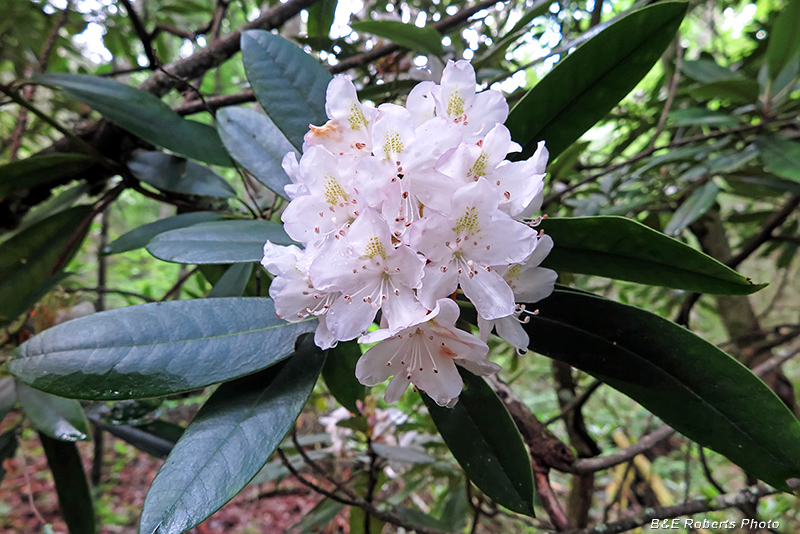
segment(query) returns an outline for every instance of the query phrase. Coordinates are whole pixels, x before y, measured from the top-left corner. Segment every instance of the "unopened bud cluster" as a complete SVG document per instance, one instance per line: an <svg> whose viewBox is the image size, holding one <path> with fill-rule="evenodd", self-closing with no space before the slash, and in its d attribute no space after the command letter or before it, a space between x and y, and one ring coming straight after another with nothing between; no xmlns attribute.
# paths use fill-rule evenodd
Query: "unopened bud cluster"
<svg viewBox="0 0 800 534"><path fill-rule="evenodd" d="M476 93L475 72L467 61L448 63L440 84L422 82L409 93L406 107L386 103L376 108L359 103L354 85L344 76L334 77L327 90L326 110L330 121L306 134L300 161L290 152L282 164L292 182L285 190L291 200L282 217L288 235L305 247L265 245L263 264L275 277L269 289L279 315L290 322L313 316L320 318L314 341L323 349L359 337L363 343L379 342L360 358L356 371L359 381L371 387L392 377L385 398L395 402L412 382L442 406L456 399L463 385L454 363L484 376L500 369L486 358L488 337L492 329L520 350L526 349L529 340L518 319L525 308L515 302L533 303L552 293L556 273L538 266L552 247L551 238L539 234L528 220L540 209L547 153L542 142L529 160L509 162L505 156L520 149L503 124L509 111L503 94L492 90ZM460 310L451 297L460 288L477 310L482 340L454 326ZM382 329L365 335L380 309Z"/></svg>

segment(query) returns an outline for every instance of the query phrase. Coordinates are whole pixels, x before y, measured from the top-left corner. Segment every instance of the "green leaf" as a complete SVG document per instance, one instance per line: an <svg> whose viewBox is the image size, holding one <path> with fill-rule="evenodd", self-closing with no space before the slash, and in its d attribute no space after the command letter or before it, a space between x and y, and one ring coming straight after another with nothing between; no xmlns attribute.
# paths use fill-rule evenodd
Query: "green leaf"
<svg viewBox="0 0 800 534"><path fill-rule="evenodd" d="M708 211L714 203L719 192L719 188L712 180L697 189L687 198L675 212L663 232L669 235L678 235L683 229L687 227Z"/></svg>
<svg viewBox="0 0 800 534"><path fill-rule="evenodd" d="M230 266L208 294L208 298L238 297L242 296L250 279L253 269L253 263L238 263Z"/></svg>
<svg viewBox="0 0 800 534"><path fill-rule="evenodd" d="M372 447L376 455L393 462L412 464L429 464L435 462L434 458L429 455L422 449L416 448L412 446L407 446L389 445L381 443L374 443Z"/></svg>
<svg viewBox="0 0 800 534"><path fill-rule="evenodd" d="M766 56L770 79L776 79L791 60L800 53L800 33L798 29L800 25L800 0L789 0L780 12L773 26L767 49Z"/></svg>
<svg viewBox="0 0 800 534"><path fill-rule="evenodd" d="M106 255L111 255L145 247L153 238L162 233L172 230L192 226L196 224L222 220L224 215L213 212L191 212L162 219L138 227L117 238L102 251Z"/></svg>
<svg viewBox="0 0 800 534"><path fill-rule="evenodd" d="M185 194L230 198L235 197L236 193L232 186L218 174L209 168L176 156L160 152L152 152L140 151L135 154L127 164L129 169L136 178L161 190Z"/></svg>
<svg viewBox="0 0 800 534"><path fill-rule="evenodd" d="M730 182L741 182L767 188L775 191L784 192L788 192L794 195L800 196L800 181L769 176L727 176L726 180Z"/></svg>
<svg viewBox="0 0 800 534"><path fill-rule="evenodd" d="M681 69L682 73L688 77L702 84L708 84L725 81L736 80L741 80L745 78L739 73L722 66L711 60L707 59L699 59L692 61L683 61Z"/></svg>
<svg viewBox="0 0 800 534"><path fill-rule="evenodd" d="M322 375L330 392L340 404L355 414L361 413L356 402L365 400L366 388L356 379L355 372L356 363L362 354L359 344L354 341L338 343L336 347L330 349L328 357L322 371Z"/></svg>
<svg viewBox="0 0 800 534"><path fill-rule="evenodd" d="M280 196L287 198L283 187L291 182L280 164L285 155L296 150L287 138L267 116L252 109L232 107L221 109L217 112L217 126L220 137L233 158L258 180Z"/></svg>
<svg viewBox="0 0 800 534"><path fill-rule="evenodd" d="M702 108L687 108L670 112L669 117L671 125L675 127L701 125L721 127L737 127L738 123L735 118L727 114Z"/></svg>
<svg viewBox="0 0 800 534"><path fill-rule="evenodd" d="M52 395L32 388L18 381L16 385L16 394L23 411L37 429L48 436L61 441L81 441L88 440L90 433L88 423L82 407L77 401Z"/></svg>
<svg viewBox="0 0 800 534"><path fill-rule="evenodd" d="M606 114L635 87L659 58L675 35L686 11L686 2L660 2L634 12L613 24L588 41L561 62L517 103L510 113L507 124L514 140L523 146L522 157L531 156L539 140L545 140L551 159L557 156Z"/></svg>
<svg viewBox="0 0 800 534"><path fill-rule="evenodd" d="M153 95L145 91L102 77L74 74L47 74L35 76L34 81L45 85L57 87L72 97L84 103L124 129L150 143L193 159L220 166L231 166L231 161L213 127L180 117L169 106Z"/></svg>
<svg viewBox="0 0 800 534"><path fill-rule="evenodd" d="M18 442L14 430L10 430L0 435L0 481L1 483L6 473L5 464L5 460L8 459L13 458L18 447Z"/></svg>
<svg viewBox="0 0 800 534"><path fill-rule="evenodd" d="M153 482L145 500L140 527L140 533L178 534L189 530L211 515L243 489L264 465L291 428L305 405L319 374L325 357L307 336L296 353L282 365L221 385L203 406L172 451Z"/></svg>
<svg viewBox="0 0 800 534"><path fill-rule="evenodd" d="M483 379L459 368L464 384L464 388L454 408L440 407L426 393L421 395L437 428L448 447L470 480L484 493L497 503L513 511L534 517L533 505L534 491L532 470L528 453L517 428L505 406L492 389Z"/></svg>
<svg viewBox="0 0 800 534"><path fill-rule="evenodd" d="M54 439L40 433L39 437L53 477L59 502L59 507L70 534L94 534L96 530L95 518L93 501L79 452L75 443L70 443Z"/></svg>
<svg viewBox="0 0 800 534"><path fill-rule="evenodd" d="M95 158L82 154L63 153L35 156L0 166L0 198L9 196L15 192L76 175L90 167L96 162Z"/></svg>
<svg viewBox="0 0 800 534"><path fill-rule="evenodd" d="M778 488L788 491L787 478L800 477L800 423L769 388L740 363L693 333L655 314L581 292L556 289L553 295L535 305L540 311L524 326L531 339L530 349L583 370L632 398L678 431L695 441L722 454L754 476Z"/></svg>
<svg viewBox="0 0 800 534"><path fill-rule="evenodd" d="M325 111L326 89L332 77L320 63L296 45L281 37L264 30L249 30L242 33L241 40L242 59L247 77L260 104L275 125L298 151L302 151L303 137L308 130L310 124L321 125L328 121Z"/></svg>
<svg viewBox="0 0 800 534"><path fill-rule="evenodd" d="M321 0L307 8L308 16L307 29L307 33L310 38L329 38L330 30L335 18L335 11L339 0Z"/></svg>
<svg viewBox="0 0 800 534"><path fill-rule="evenodd" d="M599 276L702 293L740 295L752 294L765 286L754 284L747 278L712 258L683 243L632 220L614 216L572 218L550 218L543 221L540 226L553 239L555 246L542 265L555 270Z"/></svg>
<svg viewBox="0 0 800 534"><path fill-rule="evenodd" d="M769 136L766 135L755 138L755 144L765 168L769 171L783 178L800 182L800 143L791 141L782 136L774 135Z"/></svg>
<svg viewBox="0 0 800 534"><path fill-rule="evenodd" d="M61 266L65 266L78 250L88 229L88 225L81 226L92 211L91 206L79 206L56 214L33 225L4 242L0 248L0 327L12 321L34 303L62 278L54 269L61 259Z"/></svg>
<svg viewBox="0 0 800 534"><path fill-rule="evenodd" d="M759 94L759 85L756 80L746 79L734 79L730 80L718 81L698 86L689 90L692 97L699 100L726 99L733 103L745 104L754 103L758 100Z"/></svg>
<svg viewBox="0 0 800 534"><path fill-rule="evenodd" d="M256 220L227 220L199 224L162 233L155 237L147 246L147 250L154 256L165 261L186 264L220 264L260 262L263 257L263 247L267 240L280 245L286 245L294 243L285 233L282 224L270 221Z"/></svg>
<svg viewBox="0 0 800 534"><path fill-rule="evenodd" d="M442 36L437 30L431 27L418 27L413 24L392 20L368 20L350 23L351 28L357 32L368 33L384 38L400 46L428 55L439 57L443 56Z"/></svg>
<svg viewBox="0 0 800 534"><path fill-rule="evenodd" d="M289 532L311 533L324 532L322 529L332 521L344 508L344 504L332 500L327 498L323 498L307 513L303 517L299 522L292 526Z"/></svg>
<svg viewBox="0 0 800 534"><path fill-rule="evenodd" d="M0 379L0 423L2 423L7 414L13 409L17 402L14 380L13 377L7 376Z"/></svg>
<svg viewBox="0 0 800 534"><path fill-rule="evenodd" d="M272 300L265 298L223 298L145 304L98 313L55 326L30 339L17 349L8 365L11 373L23 382L53 394L78 398L104 400L155 397L196 389L258 371L286 358L292 352L297 336L316 329L316 319L308 319L295 323L288 323L277 317Z"/></svg>

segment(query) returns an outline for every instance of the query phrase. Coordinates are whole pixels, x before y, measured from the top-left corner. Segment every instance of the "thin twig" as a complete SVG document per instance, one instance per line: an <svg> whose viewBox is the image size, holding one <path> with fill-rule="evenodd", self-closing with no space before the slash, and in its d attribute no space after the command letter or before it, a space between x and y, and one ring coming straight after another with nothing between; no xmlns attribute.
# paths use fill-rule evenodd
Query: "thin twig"
<svg viewBox="0 0 800 534"><path fill-rule="evenodd" d="M130 0L119 0L125 8L130 19L134 30L142 45L149 64L149 69L155 69L159 67L160 63L154 50L152 44L153 37L146 29L142 21L130 2Z"/></svg>
<svg viewBox="0 0 800 534"><path fill-rule="evenodd" d="M548 426L557 421L565 417L572 410L580 408L587 402L590 397L603 383L599 380L594 380L586 389L582 394L574 398L564 406L559 414L545 421L543 426Z"/></svg>
<svg viewBox="0 0 800 534"><path fill-rule="evenodd" d="M160 300L162 302L166 301L179 291L183 285L191 276L195 274L199 271L199 267L195 267L181 276L176 282L164 295Z"/></svg>
<svg viewBox="0 0 800 534"><path fill-rule="evenodd" d="M675 430L665 424L651 433L643 437L636 443L627 448L608 455L592 458L580 459L572 465L572 472L579 474L586 474L595 472L609 468L627 461L644 452L650 449L662 441L674 434Z"/></svg>
<svg viewBox="0 0 800 534"><path fill-rule="evenodd" d="M678 33L675 38L674 42L676 47L676 57L673 75L670 80L668 87L668 95L655 131L647 148L652 149L654 148L658 138L664 130L668 116L678 89L680 79L684 49L680 44L680 33Z"/></svg>

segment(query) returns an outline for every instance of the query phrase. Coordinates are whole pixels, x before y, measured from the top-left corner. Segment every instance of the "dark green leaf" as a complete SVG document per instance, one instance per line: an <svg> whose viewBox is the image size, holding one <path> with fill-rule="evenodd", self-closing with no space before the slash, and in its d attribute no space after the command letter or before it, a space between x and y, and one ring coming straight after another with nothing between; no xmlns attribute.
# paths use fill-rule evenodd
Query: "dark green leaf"
<svg viewBox="0 0 800 534"><path fill-rule="evenodd" d="M756 80L746 79L735 79L709 83L690 89L690 94L695 98L699 100L726 99L733 103L744 104L754 103L758 100L759 92L759 85Z"/></svg>
<svg viewBox="0 0 800 534"><path fill-rule="evenodd" d="M133 134L148 142L193 159L221 166L231 166L231 161L214 129L210 126L182 118L166 104L152 94L107 78L74 74L47 74L34 77L35 82L56 87L102 114L108 119Z"/></svg>
<svg viewBox="0 0 800 534"><path fill-rule="evenodd" d="M409 446L403 446L389 445L381 443L374 443L372 447L376 455L393 462L413 464L426 464L433 463L435 460L422 449Z"/></svg>
<svg viewBox="0 0 800 534"><path fill-rule="evenodd" d="M708 59L699 59L692 61L683 61L681 69L682 73L688 77L702 84L709 84L717 82L744 79L741 74L719 65L713 61Z"/></svg>
<svg viewBox="0 0 800 534"><path fill-rule="evenodd" d="M232 186L218 174L209 168L182 158L161 152L153 152L139 151L128 163L128 167L136 178L161 190L185 194L230 198L235 197L236 193Z"/></svg>
<svg viewBox="0 0 800 534"><path fill-rule="evenodd" d="M0 198L8 196L17 191L30 188L63 178L73 176L90 167L96 161L93 157L82 154L73 154L65 153L36 156L0 166Z"/></svg>
<svg viewBox="0 0 800 534"><path fill-rule="evenodd" d="M800 25L800 0L789 0L780 12L772 28L766 55L770 78L774 80L778 77L789 62L800 53L800 33L798 29Z"/></svg>
<svg viewBox="0 0 800 534"><path fill-rule="evenodd" d="M289 532L309 533L323 532L323 528L333 520L344 508L344 504L332 500L327 498L323 498L297 523L291 528Z"/></svg>
<svg viewBox="0 0 800 534"><path fill-rule="evenodd" d="M560 63L519 101L511 111L507 123L514 140L523 146L522 158L533 154L539 140L544 140L552 158L557 156L607 113L636 86L659 58L676 33L686 10L686 2L660 2L634 12L613 24L584 44Z"/></svg>
<svg viewBox="0 0 800 534"><path fill-rule="evenodd" d="M285 198L284 186L291 182L280 164L287 153L295 151L294 147L268 116L251 109L234 107L221 109L217 113L217 125L220 137L233 158L252 175L273 191Z"/></svg>
<svg viewBox="0 0 800 534"><path fill-rule="evenodd" d="M43 433L55 439L65 441L81 441L89 439L89 426L82 407L77 401L55 396L32 388L18 381L16 385L16 394L22 409L35 427Z"/></svg>
<svg viewBox="0 0 800 534"><path fill-rule="evenodd" d="M249 30L242 33L241 41L242 57L247 77L260 104L275 125L298 151L302 150L303 137L308 130L310 124L321 125L327 121L325 110L325 98L327 86L331 79L331 75L319 62L293 43L279 36L263 30Z"/></svg>
<svg viewBox="0 0 800 534"><path fill-rule="evenodd" d="M272 301L267 298L229 298L181 301L147 304L101 312L52 327L24 343L14 353L8 368L18 379L44 391L76 398L120 400L161 396L195 389L248 374L269 366L287 357L292 352L296 337L317 327L315 318L289 324L277 317Z"/></svg>
<svg viewBox="0 0 800 534"><path fill-rule="evenodd" d="M800 181L769 176L729 176L725 179L730 182L741 182L767 188L776 191L783 192L787 192L800 196Z"/></svg>
<svg viewBox="0 0 800 534"><path fill-rule="evenodd" d="M727 114L702 108L687 108L669 112L670 123L675 127L684 126L694 126L696 125L736 127L738 123L735 118Z"/></svg>
<svg viewBox="0 0 800 534"><path fill-rule="evenodd" d="M263 247L267 240L276 244L285 245L293 243L283 229L282 224L264 220L227 220L199 224L162 233L155 237L147 246L147 250L156 257L165 261L187 264L241 263L260 262L263 257Z"/></svg>
<svg viewBox="0 0 800 534"><path fill-rule="evenodd" d="M632 220L611 216L575 218L552 218L544 220L540 227L553 238L555 246L542 265L554 270L593 275L703 293L740 295L753 293L765 286L754 284L747 278L712 258L676 240Z"/></svg>
<svg viewBox="0 0 800 534"><path fill-rule="evenodd" d="M201 223L216 221L224 219L224 215L213 212L192 212L165 218L136 228L119 237L104 249L103 253L108 255L120 253L145 247L156 236L167 231L186 227Z"/></svg>
<svg viewBox="0 0 800 534"><path fill-rule="evenodd" d="M410 23L392 20L368 20L350 23L351 28L357 32L368 33L387 39L400 46L425 54L439 57L443 56L442 36L436 29L429 27L420 28Z"/></svg>
<svg viewBox="0 0 800 534"><path fill-rule="evenodd" d="M6 376L8 377L0 378L0 424L9 412L13 409L17 402L14 380L13 377Z"/></svg>
<svg viewBox="0 0 800 534"><path fill-rule="evenodd" d="M0 435L0 481L1 483L6 473L5 464L5 460L8 459L13 458L16 452L18 446L18 442L14 430L10 430Z"/></svg>
<svg viewBox="0 0 800 534"><path fill-rule="evenodd" d="M75 443L69 443L51 438L41 433L39 435L55 484L59 502L59 507L70 534L95 534L96 528L93 502L79 452Z"/></svg>
<svg viewBox="0 0 800 534"><path fill-rule="evenodd" d="M328 357L322 371L322 375L330 392L339 403L353 413L359 414L358 401L364 401L367 389L356 379L355 372L356 363L362 354L359 344L354 341L349 342L340 342L335 348L330 349Z"/></svg>
<svg viewBox="0 0 800 534"><path fill-rule="evenodd" d="M56 283L62 279L54 269L60 261L62 268L76 253L88 229L88 225L80 227L92 210L91 206L80 206L58 213L31 226L4 242L0 248L0 326L13 320L41 297Z"/></svg>
<svg viewBox="0 0 800 534"><path fill-rule="evenodd" d="M189 530L211 515L240 491L260 470L290 430L312 391L325 357L307 336L296 353L280 366L221 385L209 399L194 419L167 459L152 484L145 501L140 527L140 533L178 534Z"/></svg>
<svg viewBox="0 0 800 534"><path fill-rule="evenodd" d="M307 33L310 38L328 38L332 24L333 24L338 0L321 0L307 8L308 16L307 29Z"/></svg>
<svg viewBox="0 0 800 534"><path fill-rule="evenodd" d="M481 378L459 368L465 386L454 408L440 407L425 394L421 395L437 428L450 450L469 478L479 489L497 503L518 513L534 516L533 504L534 494L533 477L529 456L518 430L505 406L488 384Z"/></svg>
<svg viewBox="0 0 800 534"><path fill-rule="evenodd" d="M253 270L253 263L238 263L230 266L217 283L208 294L208 298L237 297L241 297L246 288Z"/></svg>
<svg viewBox="0 0 800 534"><path fill-rule="evenodd" d="M766 136L756 137L755 143L764 166L767 170L783 178L800 182L800 143L794 142L778 135Z"/></svg>
<svg viewBox="0 0 800 534"><path fill-rule="evenodd" d="M708 342L670 321L649 312L590 295L557 288L552 296L535 304L540 313L524 326L531 339L530 349L571 365L592 375L631 397L671 426L691 439L726 456L750 474L784 490L789 490L786 479L800 476L800 423L770 389L741 364Z"/></svg>
<svg viewBox="0 0 800 534"><path fill-rule="evenodd" d="M681 205L675 212L663 232L669 235L677 235L685 228L691 224L710 209L716 199L719 189L713 181L711 181L696 189Z"/></svg>

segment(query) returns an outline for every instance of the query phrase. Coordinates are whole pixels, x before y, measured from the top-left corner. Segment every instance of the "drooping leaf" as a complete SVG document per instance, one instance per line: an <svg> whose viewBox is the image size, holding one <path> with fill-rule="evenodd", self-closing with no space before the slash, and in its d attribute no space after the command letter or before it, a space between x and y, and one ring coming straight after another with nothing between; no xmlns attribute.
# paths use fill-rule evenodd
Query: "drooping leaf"
<svg viewBox="0 0 800 534"><path fill-rule="evenodd" d="M534 495L533 474L527 450L516 426L502 401L483 379L459 368L464 384L464 388L454 408L440 407L425 394L421 395L437 428L448 447L471 481L484 493L497 503L518 513L534 516L533 503Z"/></svg>
<svg viewBox="0 0 800 534"><path fill-rule="evenodd" d="M747 104L754 103L758 100L759 92L759 85L756 80L748 79L734 79L732 80L718 81L698 86L689 90L690 94L695 98L700 100L723 99L728 100L733 103Z"/></svg>
<svg viewBox="0 0 800 534"><path fill-rule="evenodd" d="M554 239L555 246L542 265L554 270L593 275L703 293L741 295L750 294L764 287L753 283L747 278L712 258L680 242L635 221L614 216L571 218L548 218L539 226Z"/></svg>
<svg viewBox="0 0 800 534"><path fill-rule="evenodd" d="M232 186L218 174L209 168L182 158L161 152L150 152L142 151L135 154L128 162L128 168L136 178L161 190L192 195L204 195L216 197L229 198L235 197L236 193Z"/></svg>
<svg viewBox="0 0 800 534"><path fill-rule="evenodd" d="M329 390L336 400L343 406L355 414L361 413L358 408L357 401L364 401L366 394L366 389L357 379L355 373L356 363L362 354L359 344L354 341L338 343L336 347L329 350L329 356L322 371L322 375Z"/></svg>
<svg viewBox="0 0 800 534"><path fill-rule="evenodd" d="M6 197L17 191L30 188L66 177L71 177L90 167L97 160L89 155L81 154L64 153L35 156L0 166L0 198Z"/></svg>
<svg viewBox="0 0 800 534"><path fill-rule="evenodd" d="M82 223L91 212L91 206L80 206L63 211L32 225L3 243L0 249L0 326L9 323L33 304L61 279L56 269L57 263L64 267L78 250L88 229L88 224L81 228Z"/></svg>
<svg viewBox="0 0 800 534"><path fill-rule="evenodd" d="M720 127L735 127L739 124L736 119L728 114L703 108L688 108L671 111L669 114L669 119L673 127L686 126L693 126L700 125Z"/></svg>
<svg viewBox="0 0 800 534"><path fill-rule="evenodd" d="M258 180L280 196L287 198L283 187L291 182L280 164L287 153L297 151L287 138L267 116L252 109L231 107L222 109L217 112L217 126L220 137L233 158Z"/></svg>
<svg viewBox="0 0 800 534"><path fill-rule="evenodd" d="M246 288L253 270L253 263L238 263L230 266L208 294L208 298L238 297L242 296Z"/></svg>
<svg viewBox="0 0 800 534"><path fill-rule="evenodd" d="M145 501L140 527L141 533L179 534L192 528L211 515L240 491L259 471L280 444L302 410L313 388L321 369L325 357L308 336L292 357L279 366L221 385L212 395L194 419L167 459L152 484Z"/></svg>
<svg viewBox="0 0 800 534"><path fill-rule="evenodd" d="M780 12L773 25L767 49L766 56L770 79L776 79L791 60L800 54L800 33L798 29L800 25L800 0L789 0Z"/></svg>
<svg viewBox="0 0 800 534"><path fill-rule="evenodd" d="M320 38L325 39L329 36L331 27L334 21L336 8L338 4L338 0L322 0L310 6L307 10L308 14L307 31L309 38L314 39Z"/></svg>
<svg viewBox="0 0 800 534"><path fill-rule="evenodd" d="M68 528L69 534L94 534L96 530L94 506L91 494L84 470L80 454L75 443L61 441L40 433L39 436L54 480L62 516Z"/></svg>
<svg viewBox="0 0 800 534"><path fill-rule="evenodd" d="M659 58L676 33L686 10L686 3L668 1L655 4L636 11L619 20L591 39L562 61L521 99L511 111L507 123L514 140L524 147L521 157L531 156L539 140L544 140L552 158L557 156L606 114L635 87Z"/></svg>
<svg viewBox="0 0 800 534"><path fill-rule="evenodd" d="M719 188L712 180L697 189L687 198L675 212L663 232L669 235L677 235L685 228L691 224L709 210L714 203L719 192Z"/></svg>
<svg viewBox="0 0 800 534"><path fill-rule="evenodd" d="M719 65L712 60L705 58L695 60L683 61L681 67L682 73L688 77L702 84L709 84L717 82L733 80L740 80L745 79L740 73Z"/></svg>
<svg viewBox="0 0 800 534"><path fill-rule="evenodd" d="M309 129L309 124L322 125L327 121L324 104L327 85L331 79L331 75L319 62L293 43L279 36L263 30L249 30L242 33L241 40L242 58L247 77L260 104L272 121L298 152L302 149L303 137Z"/></svg>
<svg viewBox="0 0 800 534"><path fill-rule="evenodd" d="M32 388L18 381L16 385L16 394L23 412L39 431L55 439L65 441L81 441L89 439L89 426L83 409L77 401L52 395Z"/></svg>
<svg viewBox="0 0 800 534"><path fill-rule="evenodd" d="M631 397L675 429L693 440L724 455L752 475L788 492L787 478L800 477L800 423L768 387L739 362L688 330L652 313L581 292L557 288L552 296L535 304L539 311L524 327L530 336L530 349L583 370Z"/></svg>
<svg viewBox="0 0 800 534"><path fill-rule="evenodd" d="M759 152L760 159L763 163L765 168L779 177L800 182L800 143L794 142L778 135L760 136L755 139L755 144Z"/></svg>
<svg viewBox="0 0 800 534"><path fill-rule="evenodd" d="M420 28L413 24L392 20L367 20L350 23L351 28L358 32L369 33L386 39L396 44L421 53L438 57L443 56L442 36L437 30L431 27Z"/></svg>
<svg viewBox="0 0 800 534"><path fill-rule="evenodd" d="M153 238L162 233L172 230L186 227L201 223L223 220L225 215L214 212L192 212L165 218L136 228L124 234L112 242L103 250L103 254L110 255L125 252L145 247Z"/></svg>
<svg viewBox="0 0 800 534"><path fill-rule="evenodd" d="M375 454L390 461L395 462L413 464L429 464L435 462L434 458L427 454L424 450L408 446L390 445L382 443L374 443L372 446Z"/></svg>
<svg viewBox="0 0 800 534"><path fill-rule="evenodd" d="M74 74L47 74L37 76L33 79L38 83L59 88L67 94L94 109L124 129L148 142L193 159L220 166L231 166L231 161L214 129L210 126L182 118L166 104L150 93L103 77Z"/></svg>
<svg viewBox="0 0 800 534"><path fill-rule="evenodd" d="M9 412L13 409L17 402L14 380L13 377L8 376L0 379L0 424Z"/></svg>
<svg viewBox="0 0 800 534"><path fill-rule="evenodd" d="M264 220L227 220L198 224L188 227L164 232L155 237L147 246L147 250L154 256L165 261L187 264L240 263L260 262L263 257L263 247L267 240L276 244L285 245L293 243L283 229L282 224Z"/></svg>
<svg viewBox="0 0 800 534"><path fill-rule="evenodd" d="M277 317L272 300L265 298L223 298L145 304L98 313L55 326L30 339L17 349L8 365L11 373L23 382L50 393L75 398L115 400L153 397L188 391L248 374L267 367L287 357L292 352L296 337L317 327L315 318L290 324Z"/></svg>
<svg viewBox="0 0 800 534"><path fill-rule="evenodd" d="M9 430L0 435L0 483L1 483L6 473L5 464L5 460L8 459L13 458L16 453L18 442L14 430Z"/></svg>
<svg viewBox="0 0 800 534"><path fill-rule="evenodd" d="M729 182L740 182L766 188L780 192L788 192L796 195L800 195L800 181L769 176L729 176L725 178Z"/></svg>

